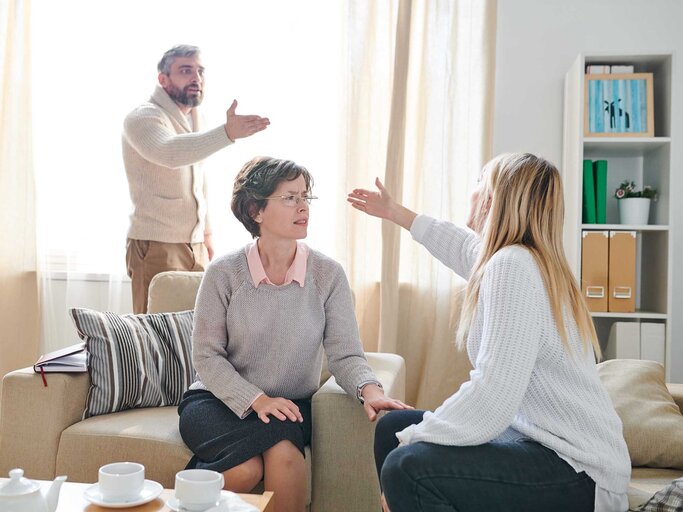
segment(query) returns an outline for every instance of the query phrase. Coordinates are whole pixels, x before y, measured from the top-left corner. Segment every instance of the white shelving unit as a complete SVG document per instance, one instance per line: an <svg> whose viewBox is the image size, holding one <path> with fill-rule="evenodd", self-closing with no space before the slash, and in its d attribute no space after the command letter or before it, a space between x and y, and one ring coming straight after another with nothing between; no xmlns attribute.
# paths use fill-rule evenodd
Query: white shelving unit
<svg viewBox="0 0 683 512"><path fill-rule="evenodd" d="M562 168L565 191L566 212L564 236L565 249L572 269L579 280L581 276L581 230L628 230L637 232L636 313L592 313L601 344L605 348L612 323L616 321L659 322L666 324L665 361L667 377L670 373L672 252L671 179L671 148L674 143L671 136L672 72L672 54L579 54L565 78L563 163ZM584 137L584 77L586 64L633 64L635 73L654 73L654 87L655 137ZM584 159L608 161L606 224L582 224L582 164ZM649 184L658 190L657 201L651 203L649 225L619 225L618 206L613 194L623 180L633 180L639 188Z"/></svg>

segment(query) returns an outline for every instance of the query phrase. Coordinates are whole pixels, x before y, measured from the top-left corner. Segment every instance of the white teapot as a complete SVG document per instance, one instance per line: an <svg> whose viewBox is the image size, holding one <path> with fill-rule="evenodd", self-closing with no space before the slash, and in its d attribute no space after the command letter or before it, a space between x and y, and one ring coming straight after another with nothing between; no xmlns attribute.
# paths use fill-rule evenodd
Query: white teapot
<svg viewBox="0 0 683 512"><path fill-rule="evenodd" d="M41 486L39 483L23 477L24 472L23 469L13 469L9 472L10 480L0 485L0 510L3 512L55 512L57 507L59 494L62 483L68 478L65 476L59 476L52 483L46 494L41 493Z"/></svg>

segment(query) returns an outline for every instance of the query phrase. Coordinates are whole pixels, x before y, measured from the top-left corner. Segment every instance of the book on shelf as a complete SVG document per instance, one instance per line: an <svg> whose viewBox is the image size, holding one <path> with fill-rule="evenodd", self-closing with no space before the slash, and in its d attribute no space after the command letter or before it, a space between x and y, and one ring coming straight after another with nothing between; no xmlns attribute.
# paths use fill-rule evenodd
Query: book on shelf
<svg viewBox="0 0 683 512"><path fill-rule="evenodd" d="M34 371L38 373L57 372L87 372L87 353L84 342L79 343L41 355L33 366Z"/></svg>
<svg viewBox="0 0 683 512"><path fill-rule="evenodd" d="M606 359L641 359L640 345L641 327L639 323L635 322L614 322L611 326L607 345L603 354Z"/></svg>
<svg viewBox="0 0 683 512"><path fill-rule="evenodd" d="M596 224L596 211L595 188L595 184L593 170L593 162L590 160L583 160L583 224Z"/></svg>
<svg viewBox="0 0 683 512"><path fill-rule="evenodd" d="M596 213L596 220L597 224L605 224L606 222L607 185L607 160L596 160L593 164L594 170Z"/></svg>
<svg viewBox="0 0 683 512"><path fill-rule="evenodd" d="M596 64L591 64L586 66L586 74L610 74L610 65Z"/></svg>
<svg viewBox="0 0 683 512"><path fill-rule="evenodd" d="M633 74L634 72L634 66L632 65L612 65L611 68L611 73L614 74Z"/></svg>

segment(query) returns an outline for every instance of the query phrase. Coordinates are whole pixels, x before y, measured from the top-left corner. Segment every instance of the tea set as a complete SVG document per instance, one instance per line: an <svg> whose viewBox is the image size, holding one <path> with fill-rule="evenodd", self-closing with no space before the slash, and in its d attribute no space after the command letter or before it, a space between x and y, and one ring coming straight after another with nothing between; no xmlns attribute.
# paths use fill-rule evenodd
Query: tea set
<svg viewBox="0 0 683 512"><path fill-rule="evenodd" d="M145 469L143 465L135 462L117 462L102 466L98 473L98 482L87 487L83 494L86 500L98 506L110 508L126 508L141 505L157 498L164 489L160 483L145 479ZM234 493L222 490L224 483L223 474L214 471L202 469L182 470L175 475L175 495L167 500L166 506L175 512L258 512L256 508L246 503ZM52 482L47 490L43 492L40 483L24 477L24 470L16 468L9 472L10 480L0 485L0 509L4 512L56 512L62 483L67 480L67 476L59 476Z"/></svg>

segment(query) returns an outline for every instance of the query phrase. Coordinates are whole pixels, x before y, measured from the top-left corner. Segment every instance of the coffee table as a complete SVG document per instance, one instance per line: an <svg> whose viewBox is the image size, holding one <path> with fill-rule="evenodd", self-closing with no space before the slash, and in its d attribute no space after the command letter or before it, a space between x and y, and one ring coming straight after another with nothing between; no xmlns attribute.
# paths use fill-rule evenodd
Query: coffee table
<svg viewBox="0 0 683 512"><path fill-rule="evenodd" d="M114 512L118 510L125 512L173 512L170 508L166 506L166 501L174 495L173 489L164 489L159 497L148 503L134 507L117 509L103 507L90 503L83 495L85 489L93 484L75 483L66 481L61 488L58 505L56 512ZM273 493L268 491L261 494L238 494L243 500L257 507L260 512L274 512L275 508L274 503ZM51 482L35 480L40 483L44 492L50 486ZM0 478L0 483L7 481L7 478Z"/></svg>

